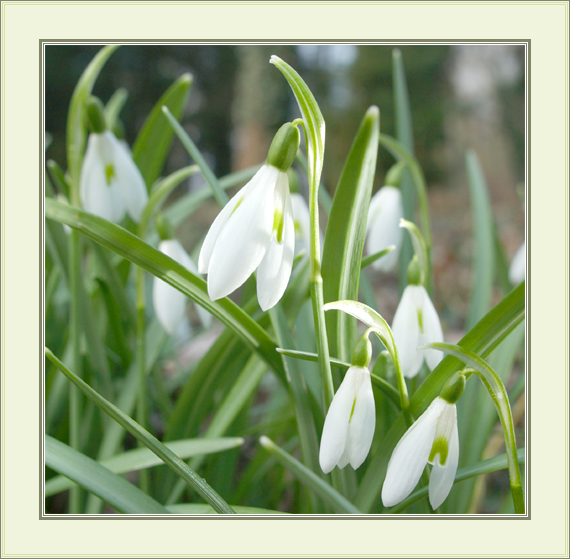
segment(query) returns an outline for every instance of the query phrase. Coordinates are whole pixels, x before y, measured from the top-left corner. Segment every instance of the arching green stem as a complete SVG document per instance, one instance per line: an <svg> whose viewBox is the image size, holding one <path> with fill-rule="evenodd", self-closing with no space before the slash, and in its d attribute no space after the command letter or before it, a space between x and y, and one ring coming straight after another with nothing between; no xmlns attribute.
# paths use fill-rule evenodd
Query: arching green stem
<svg viewBox="0 0 570 559"><path fill-rule="evenodd" d="M516 514L525 514L525 505L519 466L512 414L507 392L501 379L485 361L476 354L461 347L445 343L431 343L426 348L437 349L455 357L471 368L464 372L476 374L484 384L495 404L503 429L512 497Z"/></svg>

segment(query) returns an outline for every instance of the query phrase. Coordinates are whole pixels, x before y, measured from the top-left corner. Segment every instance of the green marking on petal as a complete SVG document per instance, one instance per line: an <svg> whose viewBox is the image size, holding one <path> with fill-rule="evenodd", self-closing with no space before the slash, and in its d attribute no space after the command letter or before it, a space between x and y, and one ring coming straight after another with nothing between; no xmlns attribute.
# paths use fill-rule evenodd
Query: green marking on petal
<svg viewBox="0 0 570 559"><path fill-rule="evenodd" d="M445 466L447 460L448 452L448 442L446 438L440 436L435 439L428 459L429 463L433 463L435 458L439 453L439 463L441 466Z"/></svg>
<svg viewBox="0 0 570 559"><path fill-rule="evenodd" d="M418 309L417 312L418 316L418 320L419 324L420 332L423 333L423 318L421 309Z"/></svg>
<svg viewBox="0 0 570 559"><path fill-rule="evenodd" d="M282 242L284 223L284 218L282 210L275 209L274 214L273 231L277 231L277 238L278 244Z"/></svg>
<svg viewBox="0 0 570 559"><path fill-rule="evenodd" d="M349 423L350 423L355 409L356 401L356 396L353 401L353 403L349 419Z"/></svg>
<svg viewBox="0 0 570 559"><path fill-rule="evenodd" d="M233 209L230 215L230 218L233 214L238 208L241 204L243 202L244 198L240 198L236 205Z"/></svg>
<svg viewBox="0 0 570 559"><path fill-rule="evenodd" d="M295 233L297 237L302 237L303 235L303 234L300 222L297 220L295 220L294 223L294 227Z"/></svg>
<svg viewBox="0 0 570 559"><path fill-rule="evenodd" d="M113 164L108 164L105 168L105 172L107 184L109 186L111 185L111 181L114 176L115 176Z"/></svg>

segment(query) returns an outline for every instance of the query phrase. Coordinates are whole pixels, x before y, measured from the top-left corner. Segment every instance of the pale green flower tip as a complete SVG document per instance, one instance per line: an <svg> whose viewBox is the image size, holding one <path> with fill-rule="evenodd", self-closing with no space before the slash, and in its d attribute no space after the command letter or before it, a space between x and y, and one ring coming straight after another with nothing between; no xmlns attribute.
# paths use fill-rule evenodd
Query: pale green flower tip
<svg viewBox="0 0 570 559"><path fill-rule="evenodd" d="M367 367L370 363L372 355L372 346L370 340L366 334L357 341L353 352L352 361L352 365L364 368Z"/></svg>
<svg viewBox="0 0 570 559"><path fill-rule="evenodd" d="M267 158L267 164L272 166L285 173L292 164L296 156L300 142L300 136L298 128L291 123L286 123L278 130L270 146Z"/></svg>
<svg viewBox="0 0 570 559"><path fill-rule="evenodd" d="M421 280L422 276L422 271L418 259L415 254L408 266L407 273L407 277L408 285L423 285Z"/></svg>
<svg viewBox="0 0 570 559"><path fill-rule="evenodd" d="M174 230L169 220L161 213L159 213L156 218L155 224L158 233L159 233L161 240L169 240L174 238Z"/></svg>
<svg viewBox="0 0 570 559"><path fill-rule="evenodd" d="M263 435L259 438L259 442L263 448L271 448L273 445L272 441L267 437L267 436Z"/></svg>
<svg viewBox="0 0 570 559"><path fill-rule="evenodd" d="M463 371L455 374L447 381L442 390L440 394L441 398L450 404L455 404L459 400L463 393L465 389L466 383L466 379Z"/></svg>
<svg viewBox="0 0 570 559"><path fill-rule="evenodd" d="M384 182L386 186L390 186L394 187L399 188L402 179L403 171L406 165L404 161L399 161L390 168L387 173Z"/></svg>
<svg viewBox="0 0 570 559"><path fill-rule="evenodd" d="M106 124L104 114L104 108L102 102L96 96L89 96L85 102L85 109L89 127L92 132L98 134L102 134L106 129Z"/></svg>

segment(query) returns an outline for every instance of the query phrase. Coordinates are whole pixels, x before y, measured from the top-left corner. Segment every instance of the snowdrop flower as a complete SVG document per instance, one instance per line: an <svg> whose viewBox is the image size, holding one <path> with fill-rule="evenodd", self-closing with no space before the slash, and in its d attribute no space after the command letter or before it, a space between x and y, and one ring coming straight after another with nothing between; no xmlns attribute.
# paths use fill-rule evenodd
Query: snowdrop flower
<svg viewBox="0 0 570 559"><path fill-rule="evenodd" d="M403 238L403 231L400 227L400 220L403 216L403 209L402 198L400 189L394 186L384 186L372 197L368 213L366 249L368 254L372 255L393 245L395 249L372 263L374 269L386 272L393 270L396 265Z"/></svg>
<svg viewBox="0 0 570 559"><path fill-rule="evenodd" d="M198 266L200 273L207 273L208 294L213 301L227 296L243 284L257 268L257 295L261 309L265 311L274 306L281 298L288 284L293 262L295 238L292 204L286 172L294 160L300 141L298 129L288 122L279 129L271 145L266 163L244 187L228 202L214 221L205 239L200 253Z"/></svg>
<svg viewBox="0 0 570 559"><path fill-rule="evenodd" d="M525 251L525 243L524 241L515 254L511 262L509 270L509 279L512 285L517 285L525 280L525 266L526 262Z"/></svg>
<svg viewBox="0 0 570 559"><path fill-rule="evenodd" d="M157 318L165 330L171 335L189 336L191 332L186 312L187 297L180 291L155 276L153 284L153 305ZM158 249L165 254L195 274L199 273L196 266L179 241L174 238L160 241ZM203 307L196 305L197 312L202 323L207 327L211 322L212 316Z"/></svg>
<svg viewBox="0 0 570 559"><path fill-rule="evenodd" d="M420 370L425 359L429 368L433 370L439 363L443 357L440 351L430 349L420 350L419 347L435 342L443 342L443 334L438 315L424 286L419 284L419 266L414 256L408 269L408 284L405 288L393 319L392 332L400 360L403 375L409 378L414 377Z"/></svg>
<svg viewBox="0 0 570 559"><path fill-rule="evenodd" d="M375 428L375 408L370 375L368 368L371 356L371 345L366 333L357 343L353 354L352 365L348 370L330 405L324 424L320 447L319 462L324 473L329 473L336 466L342 469L349 463L355 470L362 464L369 452Z"/></svg>
<svg viewBox="0 0 570 559"><path fill-rule="evenodd" d="M141 174L133 160L129 150L106 127L100 101L95 98L90 98L86 105L89 123L93 131L89 137L80 177L80 195L82 207L89 212L114 222L120 222L127 211L135 222L139 221L148 200L147 189Z"/></svg>
<svg viewBox="0 0 570 559"><path fill-rule="evenodd" d="M462 394L465 387L465 376L461 373L453 376L444 388L440 396L436 397L427 409L406 432L396 446L390 459L382 491L382 501L385 507L394 506L406 498L416 486L428 462L433 465L429 485L429 500L433 509L437 509L447 497L453 485L457 469L459 453L459 444L457 422L456 402Z"/></svg>

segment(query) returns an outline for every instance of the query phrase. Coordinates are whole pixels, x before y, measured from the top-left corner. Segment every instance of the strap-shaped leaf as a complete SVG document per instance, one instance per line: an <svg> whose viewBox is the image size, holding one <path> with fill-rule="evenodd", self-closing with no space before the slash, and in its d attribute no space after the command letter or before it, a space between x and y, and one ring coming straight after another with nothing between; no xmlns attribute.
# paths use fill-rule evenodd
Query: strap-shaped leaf
<svg viewBox="0 0 570 559"><path fill-rule="evenodd" d="M189 439L169 442L164 444L183 459L199 454L211 454L234 448L243 444L243 439L238 437L227 437L229 438L195 439ZM144 469L163 464L162 460L146 448L137 448L113 456L97 463L114 474L119 474ZM65 490L73 485L73 480L63 476L58 476L47 481L45 485L45 497L49 496Z"/></svg>
<svg viewBox="0 0 570 559"><path fill-rule="evenodd" d="M266 332L248 315L228 298L217 301L211 301L208 295L205 281L162 253L121 227L99 217L62 203L47 198L45 205L46 217L66 224L79 230L105 247L110 249L171 285L202 306L239 335L249 347L257 351L273 370L284 375L282 359L275 350L276 345Z"/></svg>
<svg viewBox="0 0 570 559"><path fill-rule="evenodd" d="M143 177L148 189L159 176L166 159L173 136L172 129L162 114L162 107L166 105L177 120L181 117L193 79L191 74L184 74L170 86L154 106L142 127L132 148L133 158Z"/></svg>
<svg viewBox="0 0 570 559"><path fill-rule="evenodd" d="M323 294L325 303L340 300L357 300L362 254L377 157L380 114L378 108L373 106L369 108L360 126L343 169L335 194L326 230L322 264ZM340 311L326 314L328 338L331 354L345 360L349 359L356 340L355 320Z"/></svg>
<svg viewBox="0 0 570 559"><path fill-rule="evenodd" d="M169 514L168 510L155 500L120 476L112 472L92 459L77 451L60 441L46 434L45 441L45 460L46 466L60 473L95 494L119 512L134 514Z"/></svg>
<svg viewBox="0 0 570 559"><path fill-rule="evenodd" d="M354 505L325 481L293 457L278 446L266 436L260 437L260 444L284 466L302 481L305 485L309 487L326 502L334 508L336 512L340 513L359 514L361 511L357 509Z"/></svg>
<svg viewBox="0 0 570 559"><path fill-rule="evenodd" d="M323 165L325 141L325 123L319 107L312 93L306 84L296 71L289 65L277 56L273 55L270 60L282 73L291 87L295 96L305 124L305 130L307 142L310 182L315 185L315 190L319 183Z"/></svg>
<svg viewBox="0 0 570 559"><path fill-rule="evenodd" d="M475 250L472 267L473 271L472 287L467 322L467 329L472 326L491 308L493 290L495 263L495 248L494 225L490 202L485 178L475 151L469 150L466 154L466 164L472 212L472 221L474 230Z"/></svg>
<svg viewBox="0 0 570 559"><path fill-rule="evenodd" d="M46 357L86 396L115 421L119 423L131 434L154 453L167 465L181 477L212 506L220 513L227 514L235 513L224 500L209 486L207 482L185 464L175 453L118 408L104 398L63 364L49 349L45 348Z"/></svg>

